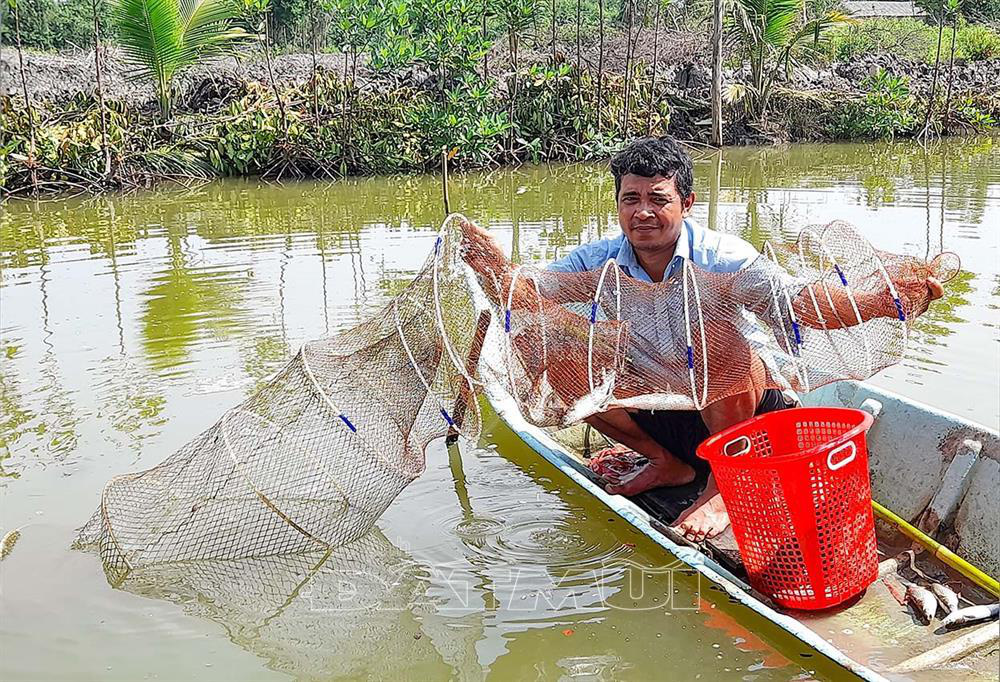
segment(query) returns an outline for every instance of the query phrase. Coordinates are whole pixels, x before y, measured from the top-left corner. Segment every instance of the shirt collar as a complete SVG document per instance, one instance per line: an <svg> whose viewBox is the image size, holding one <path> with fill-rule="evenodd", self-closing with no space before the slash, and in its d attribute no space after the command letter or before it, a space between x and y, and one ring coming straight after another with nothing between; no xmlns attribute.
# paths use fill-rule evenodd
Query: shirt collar
<svg viewBox="0 0 1000 682"><path fill-rule="evenodd" d="M693 225L689 220L685 219L682 224L679 236L675 246L675 253L667 267L663 279L669 278L676 273L684 259L692 260L692 237L691 232ZM615 261L629 277L651 283L651 278L642 267L629 241L623 232L621 245Z"/></svg>

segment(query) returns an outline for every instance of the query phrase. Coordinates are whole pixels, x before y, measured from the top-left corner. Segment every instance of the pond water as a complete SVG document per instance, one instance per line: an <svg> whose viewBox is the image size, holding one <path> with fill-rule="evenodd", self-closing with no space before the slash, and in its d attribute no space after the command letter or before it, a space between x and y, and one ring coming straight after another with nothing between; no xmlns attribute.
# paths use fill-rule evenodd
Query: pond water
<svg viewBox="0 0 1000 682"><path fill-rule="evenodd" d="M369 537L332 553L152 570L123 591L110 588L94 555L69 549L77 528L92 514L107 478L156 464L261 385L305 340L346 329L380 308L415 273L431 247L441 214L440 181L433 176L272 185L245 181L220 182L193 190L6 205L0 215L0 483L3 530L22 526L22 538L0 566L0 640L4 679L440 678L637 679L662 677L666 668L682 679L760 680L839 676L838 670L709 586L671 568L671 559L569 483L491 417L481 439L449 452L440 441L429 447L427 472L402 493ZM925 150L910 144L796 146L786 149L740 149L696 160L697 219L755 242L790 240L803 225L841 219L854 223L879 248L923 256L947 249L961 256L964 271L919 324L907 359L874 378L874 383L996 428L1000 413L997 305L1000 292L1000 145L985 139L948 142ZM516 261L545 262L586 240L614 231L613 182L604 165L571 165L452 176L451 204L494 231Z"/></svg>

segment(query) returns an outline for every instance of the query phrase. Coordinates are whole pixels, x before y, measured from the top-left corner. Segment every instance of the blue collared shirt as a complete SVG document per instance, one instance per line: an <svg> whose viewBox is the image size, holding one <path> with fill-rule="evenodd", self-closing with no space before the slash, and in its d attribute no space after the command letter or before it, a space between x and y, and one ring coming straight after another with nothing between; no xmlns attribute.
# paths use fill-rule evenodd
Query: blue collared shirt
<svg viewBox="0 0 1000 682"><path fill-rule="evenodd" d="M737 236L711 230L701 226L691 219L684 219L675 249L675 253L664 274L664 280L679 273L683 258L707 271L727 273L739 271L754 262L760 255L752 245ZM579 246L566 256L550 264L546 269L558 272L582 272L600 269L609 260L613 258L624 274L641 281L653 282L648 273L642 268L630 243L622 232L614 237L598 240Z"/></svg>
<svg viewBox="0 0 1000 682"><path fill-rule="evenodd" d="M786 320L770 307L775 285L795 288L795 281L781 268L760 254L751 244L736 236L707 229L690 219L685 219L675 247L675 253L664 273L664 281L681 275L684 258L707 272L732 273L743 271L743 276L734 280L730 295L745 308L741 313L747 324L747 338L759 352L765 350L772 339L771 332L789 338L790 329L785 329ZM652 284L652 279L639 263L631 244L622 233L614 237L594 241L577 247L566 256L550 264L547 269L554 272L580 272L600 270L612 257L625 275ZM643 324L639 336L654 338L656 348L669 348L668 338L683 339L685 333L680 318L673 319L661 317L651 310L639 310L640 302L629 302L629 315L658 320L656 325ZM776 365L770 351L760 355L771 370L772 379L786 389L790 388ZM637 364L653 374L657 371L657 362L649 358L644 364L635 350ZM751 310L772 329L766 332L757 321Z"/></svg>

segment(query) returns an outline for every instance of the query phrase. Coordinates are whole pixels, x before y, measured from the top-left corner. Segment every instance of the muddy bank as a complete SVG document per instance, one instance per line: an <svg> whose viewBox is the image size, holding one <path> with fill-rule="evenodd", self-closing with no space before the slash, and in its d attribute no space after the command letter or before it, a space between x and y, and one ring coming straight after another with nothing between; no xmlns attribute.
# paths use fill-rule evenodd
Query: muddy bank
<svg viewBox="0 0 1000 682"><path fill-rule="evenodd" d="M66 101L80 94L91 96L96 90L95 64L93 51L56 54L25 52L24 57L28 89L33 99L57 103ZM217 89L221 95L227 91L221 84L235 84L248 81L265 82L267 78L266 65L262 59L253 57L238 58L229 56L206 60L179 75L174 82L182 109L198 104L197 93ZM118 48L102 48L102 82L106 99L140 106L155 103L155 93L152 83L145 79L130 78L131 69ZM301 85L310 79L313 56L308 54L277 55L273 60L274 76L281 86ZM17 52L5 46L0 56L0 92L15 97L21 96L21 74ZM323 53L316 56L318 71L344 73L345 55Z"/></svg>
<svg viewBox="0 0 1000 682"><path fill-rule="evenodd" d="M785 94L774 99L770 120L764 127L741 121L736 110L728 115L727 144L820 139L830 135L815 117L865 95L868 79L880 69L908 77L910 91L918 100L929 96L934 68L926 63L905 60L884 52L845 62L795 67L787 80L779 83ZM635 43L635 61L650 64L657 56L657 85L654 97L671 105L670 132L689 139L704 139L707 134L706 119L709 115L710 77L709 47L703 35L664 30L655 36L646 30ZM217 111L245 94L248 82L267 83L266 65L258 53L207 60L175 78L176 110L206 113ZM25 66L31 98L56 105L80 95L90 96L95 92L94 60L92 51L62 54L25 53ZM120 51L109 46L103 58L105 97L141 108L155 109L155 93L149 81L133 79ZM1000 59L973 62L955 61L952 96L957 100L968 95L991 96L1000 80ZM361 59L357 68L357 79L362 88L385 90L405 85L430 90L438 88L437 75L416 65L390 73L372 73ZM314 56L309 54L283 54L273 58L273 70L280 87L293 87L305 85L311 77ZM600 58L597 42L584 43L578 57L575 43L557 45L556 60L596 71ZM622 34L606 36L603 66L609 77L621 76L625 70L627 43ZM19 98L20 74L16 52L6 48L0 56L0 92ZM347 55L324 53L315 56L317 71L343 78L351 66ZM482 65L493 77L510 72L512 66L505 41L499 41ZM551 49L521 49L519 66L551 62ZM724 82L749 82L748 67L724 70ZM943 63L940 78L942 85L948 66Z"/></svg>
<svg viewBox="0 0 1000 682"><path fill-rule="evenodd" d="M59 53L24 52L29 93L38 100L59 103L81 94L89 96L95 92L96 82L93 51ZM244 53L240 55L208 59L180 74L174 82L181 110L190 102L197 110L203 102L198 93L216 89L226 91L219 84L249 82L267 83L266 65L259 53ZM664 84L672 78L671 70L702 62L709 52L705 36L662 29L656 36L646 30L635 44L634 60L651 63L655 52ZM155 103L155 93L151 83L143 79L130 79L130 70L119 48L109 46L102 48L103 84L106 98L140 106ZM610 33L606 36L603 60L597 42L592 40L582 44L578 57L575 43L557 45L556 59L595 72L601 63L608 74L624 74L627 44L623 35ZM404 84L435 87L434 75L423 67L415 64L392 73L372 74L360 56L356 76L361 83ZM282 87L300 86L310 80L314 56L308 53L275 55L272 62L275 78ZM20 70L16 51L6 46L0 53L0 93L20 97ZM511 71L512 65L506 41L498 41L479 68L494 76ZM323 52L315 56L317 71L342 77L352 66L348 55ZM549 63L552 49L533 49L521 46L518 63L522 68L533 63Z"/></svg>

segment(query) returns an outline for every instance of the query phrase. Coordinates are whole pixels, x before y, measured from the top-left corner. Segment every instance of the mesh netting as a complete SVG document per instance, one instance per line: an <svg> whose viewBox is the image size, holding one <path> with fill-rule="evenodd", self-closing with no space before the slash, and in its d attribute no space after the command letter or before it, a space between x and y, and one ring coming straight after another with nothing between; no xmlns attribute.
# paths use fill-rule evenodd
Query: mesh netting
<svg viewBox="0 0 1000 682"><path fill-rule="evenodd" d="M343 546L364 535L403 488L423 471L426 444L450 433L477 439L481 422L476 390L486 382L512 396L527 420L542 427L570 423L610 408L697 409L746 390L770 387L803 391L843 378L865 379L904 356L911 322L928 304L927 276L948 280L959 270L956 256L947 253L929 262L878 251L844 222L803 230L796 244L777 250L765 245L764 254L741 272L723 274L704 271L685 260L680 275L654 285L625 277L612 260L600 272L554 273L510 263L491 239L460 216L449 217L423 267L408 287L372 319L335 337L309 342L265 387L157 467L112 479L105 487L99 508L81 532L78 544L98 546L110 581L118 585L134 568L179 561L244 559L322 550Z"/></svg>

